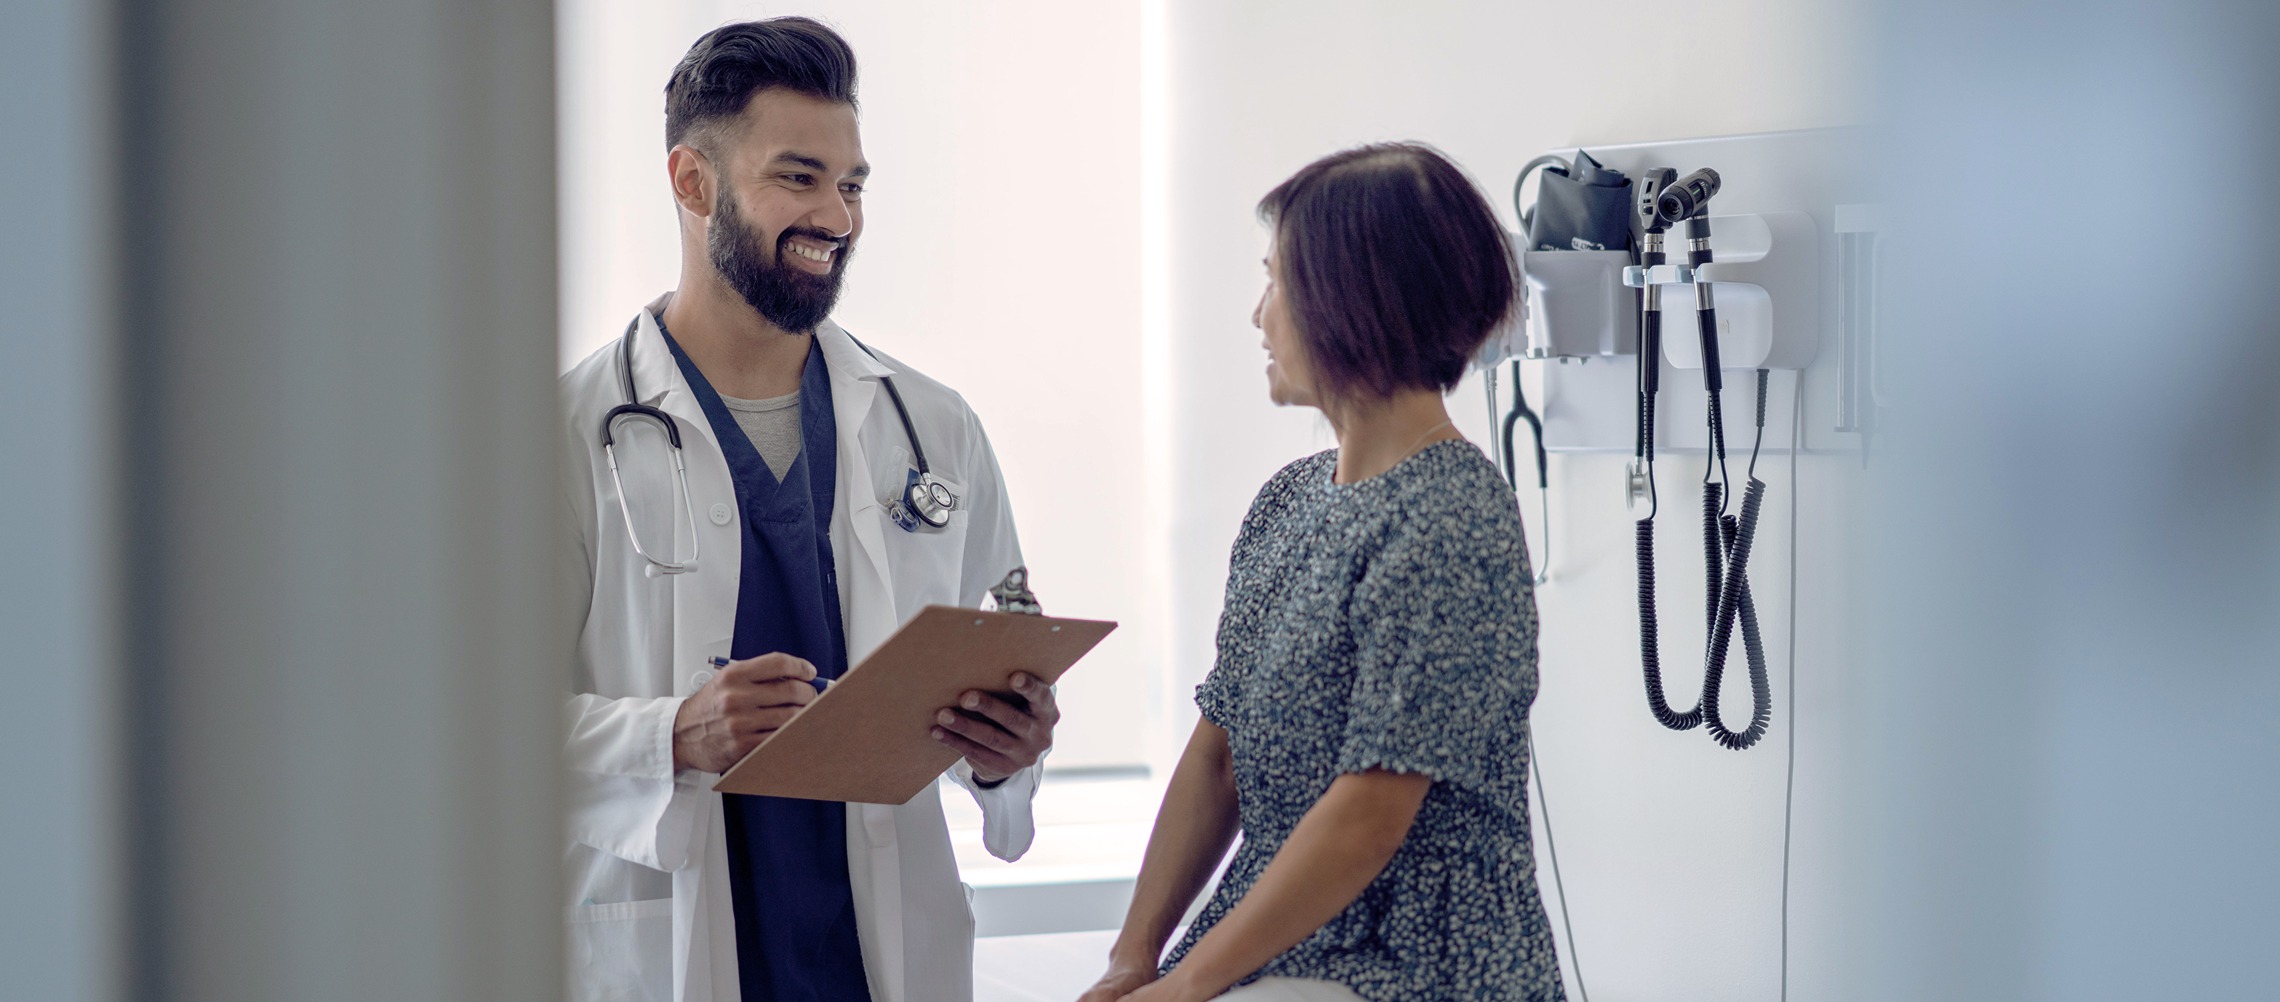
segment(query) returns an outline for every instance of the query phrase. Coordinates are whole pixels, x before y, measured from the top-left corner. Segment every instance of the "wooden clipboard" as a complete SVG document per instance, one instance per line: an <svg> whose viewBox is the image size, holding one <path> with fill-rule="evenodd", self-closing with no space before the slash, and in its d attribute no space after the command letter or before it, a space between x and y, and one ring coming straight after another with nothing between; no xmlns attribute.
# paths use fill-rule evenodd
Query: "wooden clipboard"
<svg viewBox="0 0 2280 1002"><path fill-rule="evenodd" d="M933 605L923 611L722 776L713 788L720 792L878 804L904 804L958 761L958 753L930 737L935 714L968 690L1005 691L1010 674L1018 670L1052 684L1118 625L1113 622L1054 618Z"/></svg>

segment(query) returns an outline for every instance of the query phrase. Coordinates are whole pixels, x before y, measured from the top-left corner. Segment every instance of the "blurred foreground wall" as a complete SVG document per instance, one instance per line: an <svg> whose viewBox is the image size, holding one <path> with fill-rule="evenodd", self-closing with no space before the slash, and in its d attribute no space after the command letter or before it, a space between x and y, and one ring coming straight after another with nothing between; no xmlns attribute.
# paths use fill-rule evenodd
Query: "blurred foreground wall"
<svg viewBox="0 0 2280 1002"><path fill-rule="evenodd" d="M1853 826L1852 998L2057 1000L2271 998L2269 950L2280 929L2280 602L2280 323L2274 322L2273 169L2280 157L2280 7L2252 0L2071 4L1916 0L1888 5L1881 31L1891 144L1886 164L1905 219L1886 369L1897 420L1863 529L1875 558L1858 584L1870 614L1855 730L1860 796Z"/></svg>
<svg viewBox="0 0 2280 1002"><path fill-rule="evenodd" d="M544 0L411 0L403 3L130 1L104 4L15 3L0 12L0 217L6 224L0 391L5 654L8 701L0 856L0 994L25 999L540 999L558 996L556 717L566 647L554 622L554 264L552 10Z"/></svg>

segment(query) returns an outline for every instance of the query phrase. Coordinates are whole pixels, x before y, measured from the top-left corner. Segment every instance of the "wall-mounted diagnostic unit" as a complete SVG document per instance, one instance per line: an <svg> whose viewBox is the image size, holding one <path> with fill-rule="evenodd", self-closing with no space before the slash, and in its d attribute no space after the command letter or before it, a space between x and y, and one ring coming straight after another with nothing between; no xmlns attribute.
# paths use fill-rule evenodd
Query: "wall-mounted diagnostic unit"
<svg viewBox="0 0 2280 1002"><path fill-rule="evenodd" d="M1789 415L1791 430L1771 448L1795 452L1858 452L1865 463L1882 402L1877 372L1876 283L1882 215L1869 195L1860 130L1818 130L1559 151L1537 157L1521 169L1513 187L1523 300L1514 320L1493 336L1480 358L1492 415L1498 410L1497 375L1508 370L1512 400L1498 450L1508 479L1519 489L1513 435L1524 420L1535 433L1536 483L1548 499L1548 452L1629 453L1626 474L1604 499L1615 504L1617 489L1634 514L1640 657L1647 707L1654 721L1675 731L1703 730L1722 749L1751 749L1772 725L1772 689L1748 570L1766 487L1758 468L1768 410ZM1705 607L1702 684L1694 707L1674 709L1665 694L1657 593L1656 519L1665 500L1681 505L1689 484L1656 481L1656 459L1674 452L1703 468L1699 491ZM1751 700L1748 720L1727 720L1721 706L1726 665L1736 645L1746 662ZM1521 391L1524 359L1541 375L1540 414ZM1550 858L1565 925L1565 894L1555 847ZM1539 552L1539 585L1551 571L1548 546ZM1728 456L1727 443L1748 443L1747 455ZM1785 808L1783 894L1788 888ZM1797 582L1786 581L1793 619ZM1542 758L1531 754L1539 789Z"/></svg>
<svg viewBox="0 0 2280 1002"><path fill-rule="evenodd" d="M1877 214L1863 188L1858 130L1817 130L1605 147L1543 155L1523 168L1514 188L1525 299L1518 324L1499 334L1483 357L1491 373L1508 358L1516 403L1505 425L1506 469L1517 479L1510 438L1519 417L1537 429L1539 482L1545 480L1542 452L1629 452L1632 458L1621 491L1638 516L1635 536L1645 691L1654 719L1676 730L1703 728L1724 748L1747 749L1766 733L1772 706L1747 568L1765 485L1756 475L1767 411L1809 416L1798 439L1806 451L1863 451L1876 411L1873 288ZM1693 709L1673 709L1663 695L1655 586L1654 522L1663 501L1681 488L1655 480L1655 457L1673 452L1706 457L1700 495L1707 594L1703 693ZM1730 727L1718 707L1724 665L1737 639L1748 665L1754 707L1749 722ZM1540 416L1519 391L1520 359L1543 360ZM1747 460L1727 456L1727 443L1750 443ZM1522 195L1531 174L1539 180L1532 203ZM1785 435L1771 448L1791 448Z"/></svg>

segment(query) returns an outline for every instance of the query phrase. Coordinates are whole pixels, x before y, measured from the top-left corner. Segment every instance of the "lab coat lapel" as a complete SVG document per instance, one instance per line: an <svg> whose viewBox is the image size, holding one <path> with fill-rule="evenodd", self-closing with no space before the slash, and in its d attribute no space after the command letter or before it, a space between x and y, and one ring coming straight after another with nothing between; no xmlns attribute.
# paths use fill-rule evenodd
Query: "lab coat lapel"
<svg viewBox="0 0 2280 1002"><path fill-rule="evenodd" d="M641 403L670 410L663 401L675 398L693 419L693 423L709 437L709 428L664 340L663 333L650 309L643 309L637 317L633 354L633 369Z"/></svg>

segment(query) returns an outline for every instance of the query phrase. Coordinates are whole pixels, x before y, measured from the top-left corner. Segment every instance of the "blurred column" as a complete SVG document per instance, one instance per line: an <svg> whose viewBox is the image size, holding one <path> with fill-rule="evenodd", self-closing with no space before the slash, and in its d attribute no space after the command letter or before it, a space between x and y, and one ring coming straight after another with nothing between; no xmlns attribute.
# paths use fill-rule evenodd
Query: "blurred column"
<svg viewBox="0 0 2280 1002"><path fill-rule="evenodd" d="M2280 629L2280 335L2273 301L2280 117L2280 8L2261 0L2177 0L2084 4L1908 0L1884 11L1889 170L1902 211L1884 353L1892 447L1875 459L1880 501L1865 523L1874 570L1862 584L1875 635L1864 651L1857 730L1855 954L1853 998L2056 1000L2271 997L2269 949L2280 929Z"/></svg>
<svg viewBox="0 0 2280 1002"><path fill-rule="evenodd" d="M114 282L108 241L114 195L108 184L113 124L106 17L100 5L57 2L0 4L0 645L0 683L8 710L0 727L0 973L0 995L67 1002L110 997L122 987L117 937L118 831L113 775L117 592L112 540L120 505L115 472Z"/></svg>
<svg viewBox="0 0 2280 1002"><path fill-rule="evenodd" d="M0 290L7 292L0 361L0 559L9 725L0 729L1 968L10 998L242 1000L559 998L557 718L569 644L556 627L555 243L552 7L544 0L148 0L108 4L23 3L0 9Z"/></svg>

